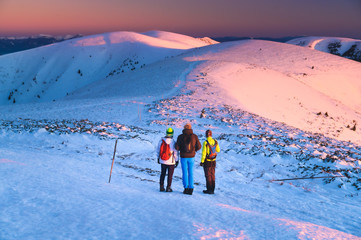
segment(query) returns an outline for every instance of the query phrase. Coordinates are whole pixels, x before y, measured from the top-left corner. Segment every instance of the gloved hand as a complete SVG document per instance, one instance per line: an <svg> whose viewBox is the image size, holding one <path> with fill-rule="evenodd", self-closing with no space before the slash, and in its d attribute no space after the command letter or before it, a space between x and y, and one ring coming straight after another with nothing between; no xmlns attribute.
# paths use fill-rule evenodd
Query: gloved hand
<svg viewBox="0 0 361 240"><path fill-rule="evenodd" d="M203 166L205 164L203 163L201 161L200 166Z"/></svg>
<svg viewBox="0 0 361 240"><path fill-rule="evenodd" d="M159 165L160 163L160 159L158 157L157 161Z"/></svg>
<svg viewBox="0 0 361 240"><path fill-rule="evenodd" d="M175 166L176 169L179 163L179 161L176 161Z"/></svg>

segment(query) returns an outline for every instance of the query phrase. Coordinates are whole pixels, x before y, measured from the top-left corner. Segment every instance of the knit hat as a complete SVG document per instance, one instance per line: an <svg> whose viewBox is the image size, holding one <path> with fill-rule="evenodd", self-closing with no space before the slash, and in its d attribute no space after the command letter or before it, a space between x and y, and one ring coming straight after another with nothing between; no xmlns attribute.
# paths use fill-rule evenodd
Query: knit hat
<svg viewBox="0 0 361 240"><path fill-rule="evenodd" d="M211 130L207 130L206 133L206 137L211 137L212 135L212 131Z"/></svg>
<svg viewBox="0 0 361 240"><path fill-rule="evenodd" d="M168 128L166 131L166 136L168 136L172 137L174 133L174 130L172 128Z"/></svg>
<svg viewBox="0 0 361 240"><path fill-rule="evenodd" d="M187 123L184 127L184 129L192 129L192 127L190 123Z"/></svg>

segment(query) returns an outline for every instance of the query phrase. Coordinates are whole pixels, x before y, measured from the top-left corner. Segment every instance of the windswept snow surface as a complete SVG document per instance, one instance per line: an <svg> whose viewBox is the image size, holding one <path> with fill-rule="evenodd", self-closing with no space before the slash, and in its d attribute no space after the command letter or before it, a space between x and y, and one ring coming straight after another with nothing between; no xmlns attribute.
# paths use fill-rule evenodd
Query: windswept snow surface
<svg viewBox="0 0 361 240"><path fill-rule="evenodd" d="M180 51L177 56L152 62L141 68L99 79L75 91L62 101L5 105L0 108L0 239L361 239L360 174L361 154L359 122L360 118L360 63L320 52L295 46L264 41L239 41ZM182 194L181 167L175 170L172 193L159 193L160 166L156 162L154 151L167 126L172 126L178 136L186 122L191 122L196 134L204 141L204 131L211 128L222 149L217 160L216 195L204 195L205 183L203 169L199 166L200 154L196 154L195 175L195 190L192 196ZM108 182L115 138L118 142L111 183ZM165 41L164 36L152 32L147 34ZM326 177L313 179L283 180L301 177ZM167 41L175 36L169 33Z"/></svg>

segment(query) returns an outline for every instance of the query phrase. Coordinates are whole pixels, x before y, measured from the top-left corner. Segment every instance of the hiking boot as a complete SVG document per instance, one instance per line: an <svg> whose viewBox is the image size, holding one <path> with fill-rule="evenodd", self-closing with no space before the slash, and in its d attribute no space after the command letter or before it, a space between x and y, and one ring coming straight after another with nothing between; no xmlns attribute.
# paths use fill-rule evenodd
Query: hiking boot
<svg viewBox="0 0 361 240"><path fill-rule="evenodd" d="M188 194L189 189L187 188L185 188L183 192L183 194Z"/></svg>
<svg viewBox="0 0 361 240"><path fill-rule="evenodd" d="M160 192L164 192L165 190L164 185L160 185Z"/></svg>
<svg viewBox="0 0 361 240"><path fill-rule="evenodd" d="M166 192L173 192L173 189L172 191L171 187L167 187L166 190Z"/></svg>
<svg viewBox="0 0 361 240"><path fill-rule="evenodd" d="M203 190L203 193L208 194L214 194L214 191L210 190Z"/></svg>
<svg viewBox="0 0 361 240"><path fill-rule="evenodd" d="M192 195L193 191L193 188L189 188L187 193L185 194Z"/></svg>

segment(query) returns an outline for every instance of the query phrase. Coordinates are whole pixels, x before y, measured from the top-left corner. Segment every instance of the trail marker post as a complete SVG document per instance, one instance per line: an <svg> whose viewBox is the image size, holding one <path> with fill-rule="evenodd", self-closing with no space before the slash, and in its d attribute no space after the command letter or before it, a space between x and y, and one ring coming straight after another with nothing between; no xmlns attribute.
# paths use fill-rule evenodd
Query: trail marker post
<svg viewBox="0 0 361 240"><path fill-rule="evenodd" d="M109 184L111 180L112 171L115 158L117 144L117 140L118 140L117 138L115 143L113 157L111 167L109 179Z"/></svg>

